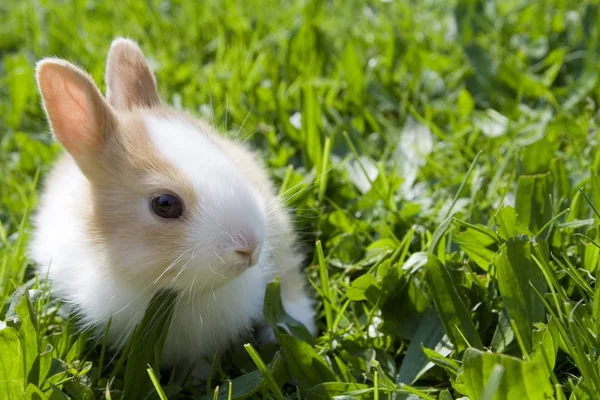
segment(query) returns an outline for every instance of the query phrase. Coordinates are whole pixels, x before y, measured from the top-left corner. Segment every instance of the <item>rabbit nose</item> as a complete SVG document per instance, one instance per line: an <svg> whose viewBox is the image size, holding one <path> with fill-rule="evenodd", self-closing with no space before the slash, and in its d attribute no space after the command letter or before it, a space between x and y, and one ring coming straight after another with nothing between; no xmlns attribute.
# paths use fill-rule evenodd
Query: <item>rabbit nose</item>
<svg viewBox="0 0 600 400"><path fill-rule="evenodd" d="M256 262L257 256L258 251L257 251L259 243L258 242L254 235L244 232L239 235L239 241L237 241L236 245L235 253L251 266Z"/></svg>
<svg viewBox="0 0 600 400"><path fill-rule="evenodd" d="M243 258L247 259L251 259L253 254L255 250L255 248L247 248L243 249L240 249L236 250L236 253Z"/></svg>
<svg viewBox="0 0 600 400"><path fill-rule="evenodd" d="M234 252L243 260L243 263L247 266L245 267L250 267L254 265L255 264L257 260L257 254L255 245L254 247L246 247L238 249Z"/></svg>

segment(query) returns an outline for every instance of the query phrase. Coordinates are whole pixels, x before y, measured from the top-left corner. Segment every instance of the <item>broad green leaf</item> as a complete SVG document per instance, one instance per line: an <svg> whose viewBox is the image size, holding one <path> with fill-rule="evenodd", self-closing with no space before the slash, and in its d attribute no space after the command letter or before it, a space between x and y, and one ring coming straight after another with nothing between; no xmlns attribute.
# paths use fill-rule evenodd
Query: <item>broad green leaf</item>
<svg viewBox="0 0 600 400"><path fill-rule="evenodd" d="M31 370L29 375L30 381L37 376L39 376L39 386L42 386L43 383L48 377L52 367L53 359L52 355L54 350L52 345L49 343L47 343L45 349L41 351L39 356L34 365L38 364L38 374L34 375L35 368Z"/></svg>
<svg viewBox="0 0 600 400"><path fill-rule="evenodd" d="M26 386L24 358L25 356L22 352L22 347L18 332L11 327L4 327L0 332L0 394L3 399L12 400L20 400Z"/></svg>
<svg viewBox="0 0 600 400"><path fill-rule="evenodd" d="M277 336L282 328L284 332L293 334L297 337L309 343L314 343L314 338L305 326L300 322L291 317L285 310L282 303L280 289L280 281L277 279L267 285L264 304L264 316L265 320L269 326L274 331Z"/></svg>
<svg viewBox="0 0 600 400"><path fill-rule="evenodd" d="M530 175L543 174L550 171L551 162L555 155L556 146L548 141L547 138L543 138L535 142L526 146L521 149L520 160L524 170L524 175Z"/></svg>
<svg viewBox="0 0 600 400"><path fill-rule="evenodd" d="M466 243L459 243L461 248L473 262L475 262L479 267L485 271L487 271L491 262L492 262L496 252L491 250L487 249L479 244L474 242Z"/></svg>
<svg viewBox="0 0 600 400"><path fill-rule="evenodd" d="M245 399L261 390L264 386L265 381L258 369L240 376L231 381L232 388L231 389L232 394L231 397L232 400ZM229 400L229 384L225 383L219 388L217 399L220 400ZM213 400L215 397L211 394L202 397L200 400Z"/></svg>
<svg viewBox="0 0 600 400"><path fill-rule="evenodd" d="M25 367L28 378L28 382L38 385L40 381L40 346L38 334L38 324L34 309L29 297L28 291L25 291L23 296L17 307L17 313L20 319L19 335L25 358Z"/></svg>
<svg viewBox="0 0 600 400"><path fill-rule="evenodd" d="M136 327L130 340L125 375L123 394L123 398L145 398L155 391L147 371L149 364L157 374L160 369L160 357L165 339L169 329L173 308L177 300L177 296L173 291L165 290L156 293L151 300L141 321Z"/></svg>
<svg viewBox="0 0 600 400"><path fill-rule="evenodd" d="M70 400L70 398L59 388L55 385L51 383L50 385L52 389L49 398L49 400Z"/></svg>
<svg viewBox="0 0 600 400"><path fill-rule="evenodd" d="M65 382L63 388L67 395L68 395L73 399L91 400L95 400L94 394L91 388L81 379L76 378Z"/></svg>
<svg viewBox="0 0 600 400"><path fill-rule="evenodd" d="M559 345L558 341L559 339L557 329L555 325L557 320L552 319L549 324L535 330L533 334L534 349L530 359L538 361L547 368L548 374L553 373L556 361Z"/></svg>
<svg viewBox="0 0 600 400"><path fill-rule="evenodd" d="M516 209L519 223L527 227L534 233L543 227L546 223L552 219L553 180L552 173L548 173L535 175L526 175L520 176L517 184L516 205Z"/></svg>
<svg viewBox="0 0 600 400"><path fill-rule="evenodd" d="M338 381L338 378L326 362L316 352L310 345L290 335L280 335L280 342L283 354L287 364L289 373L302 391L307 391L321 383Z"/></svg>
<svg viewBox="0 0 600 400"><path fill-rule="evenodd" d="M438 258L430 253L426 267L428 271L427 277L436 309L446 333L459 352L470 346L477 348L483 348L481 339L473 322L469 311L460 296L457 288L450 274Z"/></svg>
<svg viewBox="0 0 600 400"><path fill-rule="evenodd" d="M381 289L374 275L369 274L365 274L353 281L351 287L348 288L346 293L349 299L356 301L366 300L370 298L372 299L376 299L380 298L381 294Z"/></svg>
<svg viewBox="0 0 600 400"><path fill-rule="evenodd" d="M483 399L484 390L496 366L500 366L504 369L501 378L493 399L498 400L526 399L531 400L545 400L553 396L553 388L547 375L545 367L537 361L523 361L503 354L489 353L470 348L465 351L463 358L463 365L461 374L456 378L455 389L459 392L468 396L470 400L478 400Z"/></svg>
<svg viewBox="0 0 600 400"><path fill-rule="evenodd" d="M502 249L496 262L497 266L497 277L499 289L509 317L514 320L527 351L531 352L533 348L532 330L535 322L543 322L545 318L545 306L531 286L532 285L539 293L544 294L547 290L547 283L542 272L533 259L531 253L532 245L529 238L521 236L508 241ZM547 242L537 241L545 256L547 262L548 252Z"/></svg>
<svg viewBox="0 0 600 400"><path fill-rule="evenodd" d="M454 236L454 240L469 257L472 260L481 268L486 271L487 271L496 253L497 243L493 236L496 236L494 232L483 226L476 226L478 230L470 228Z"/></svg>
<svg viewBox="0 0 600 400"><path fill-rule="evenodd" d="M438 399L441 400L452 400L453 398L449 391L448 390L445 390L441 391Z"/></svg>
<svg viewBox="0 0 600 400"><path fill-rule="evenodd" d="M43 392L35 385L30 383L27 387L25 391L24 396L25 399L36 400L47 400L48 396Z"/></svg>
<svg viewBox="0 0 600 400"><path fill-rule="evenodd" d="M523 234L532 236L531 232L528 227L521 224L518 218L516 211L513 207L508 206L500 209L495 215L495 219L498 226L498 233L501 238L508 241L509 239Z"/></svg>
<svg viewBox="0 0 600 400"><path fill-rule="evenodd" d="M27 382L38 385L40 381L40 346L38 334L38 324L36 315L27 288L23 287L16 290L11 300L11 304L8 315L12 320L11 325L17 329L19 337Z"/></svg>
<svg viewBox="0 0 600 400"><path fill-rule="evenodd" d="M417 381L422 375L435 365L426 355L423 351L422 347L432 349L443 357L449 355L452 351L452 345L445 333L442 324L435 308L436 307L432 307L423 319L413 338L408 348L402 363L397 380L398 384L405 383L410 385Z"/></svg>
<svg viewBox="0 0 600 400"><path fill-rule="evenodd" d="M492 400L495 396L498 393L502 378L504 374L504 368L501 364L496 364L493 368L488 378L481 397L484 400Z"/></svg>
<svg viewBox="0 0 600 400"><path fill-rule="evenodd" d="M498 317L498 323L496 326L493 337L492 336L491 349L495 352L503 352L513 341L515 337L510 322L510 318L509 318L505 308L503 308L500 313Z"/></svg>
<svg viewBox="0 0 600 400"><path fill-rule="evenodd" d="M334 398L336 399L343 398L340 396L348 395L353 392L366 390L370 387L366 385L358 383L338 382L325 382L314 387L307 392L307 398L318 400L326 400ZM363 398L362 396L355 398Z"/></svg>

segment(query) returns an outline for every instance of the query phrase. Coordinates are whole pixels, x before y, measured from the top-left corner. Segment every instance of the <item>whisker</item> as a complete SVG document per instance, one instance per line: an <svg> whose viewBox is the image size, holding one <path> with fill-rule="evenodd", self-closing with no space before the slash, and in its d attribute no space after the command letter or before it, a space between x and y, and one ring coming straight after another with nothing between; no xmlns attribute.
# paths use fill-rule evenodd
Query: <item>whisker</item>
<svg viewBox="0 0 600 400"><path fill-rule="evenodd" d="M209 98L211 109L211 120L212 128L216 131L218 131L216 124L215 117L213 102L212 97L212 93L209 93Z"/></svg>
<svg viewBox="0 0 600 400"><path fill-rule="evenodd" d="M213 251L213 252L221 261L224 265L228 265L226 263L220 255L214 250Z"/></svg>
<svg viewBox="0 0 600 400"><path fill-rule="evenodd" d="M246 121L251 114L253 110L253 106L252 106L243 121L236 135L235 140L237 141L239 137L239 135Z"/></svg>
<svg viewBox="0 0 600 400"><path fill-rule="evenodd" d="M189 248L179 256L176 259L176 260L171 263L159 276L153 283L154 284L155 284L172 268L177 264L188 251L192 250L192 248Z"/></svg>
<svg viewBox="0 0 600 400"><path fill-rule="evenodd" d="M223 131L225 132L227 131L228 121L228 95L229 94L225 93L226 97L225 118L225 123Z"/></svg>
<svg viewBox="0 0 600 400"><path fill-rule="evenodd" d="M256 134L259 130L260 129L256 129L252 134L247 137L242 141L242 145L244 145L246 142L247 141L255 135L253 134Z"/></svg>
<svg viewBox="0 0 600 400"><path fill-rule="evenodd" d="M223 275L219 273L214 270L213 269L210 263L209 264L209 270L218 276L223 277L221 278L225 279L227 278ZM213 293L214 295L214 292Z"/></svg>
<svg viewBox="0 0 600 400"><path fill-rule="evenodd" d="M173 278L169 284L170 285L172 285L179 276L186 270L188 266L193 260L193 258L190 258L183 266L177 275Z"/></svg>
<svg viewBox="0 0 600 400"><path fill-rule="evenodd" d="M222 231L218 234L224 234L228 235L232 242L235 243L234 237L229 233L225 231Z"/></svg>

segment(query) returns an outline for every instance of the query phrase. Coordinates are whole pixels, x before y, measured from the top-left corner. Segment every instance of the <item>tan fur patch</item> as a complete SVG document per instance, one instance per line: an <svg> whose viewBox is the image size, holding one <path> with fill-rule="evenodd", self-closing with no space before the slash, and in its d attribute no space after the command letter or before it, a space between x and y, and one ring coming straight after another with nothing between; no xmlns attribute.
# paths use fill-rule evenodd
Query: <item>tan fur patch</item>
<svg viewBox="0 0 600 400"><path fill-rule="evenodd" d="M119 113L119 127L105 148L92 183L93 210L88 225L96 240L102 242L106 241L127 243L142 248L150 248L155 250L156 254L148 254L155 262L144 267L152 269L148 277L155 280L180 253L177 246L186 234L186 223L195 211L199 200L196 191L183 172L170 165L160 154L150 140L144 124L143 117L149 110L124 113ZM149 213L140 212L140 204L150 199L152 195L165 193L175 194L184 202L184 216L180 219L162 219ZM118 262L110 262L109 265L126 265L126 261L118 259ZM106 248L114 248L114 242ZM161 254L165 259L160 259Z"/></svg>

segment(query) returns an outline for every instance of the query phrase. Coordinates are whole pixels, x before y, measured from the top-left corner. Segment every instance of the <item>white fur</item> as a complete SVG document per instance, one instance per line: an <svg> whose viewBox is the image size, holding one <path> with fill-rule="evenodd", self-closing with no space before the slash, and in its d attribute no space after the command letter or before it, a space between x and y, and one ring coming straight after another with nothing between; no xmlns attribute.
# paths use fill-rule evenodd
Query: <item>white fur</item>
<svg viewBox="0 0 600 400"><path fill-rule="evenodd" d="M90 235L75 214L86 196L86 180L73 163L69 163L60 175L47 190L35 220L36 229L31 245L31 256L38 264L41 277L45 277L47 272L54 293L78 310L85 324L91 326L103 325L112 315L110 338L112 342L122 345L141 318L148 303L157 287L136 287L110 274L103 260L102 251L92 244ZM199 358L206 356L210 358L215 351L221 351L230 343L247 332L252 323L261 319L264 292L268 279L264 265L259 264L222 286L213 290L199 287L182 294L175 309L169 335L166 341L164 359L166 364L183 361L194 362Z"/></svg>
<svg viewBox="0 0 600 400"><path fill-rule="evenodd" d="M110 272L120 268L109 268L105 248L97 245L83 223L83 215L89 205L89 183L70 158L66 158L57 168L44 194L39 211L35 218L36 227L31 246L31 255L38 265L41 277L47 274L54 293L78 310L85 324L102 330L102 325L112 316L110 340L118 346L123 345L135 326L141 319L148 303L158 287L143 279L136 285ZM164 359L165 364L198 362L202 357L210 357L247 333L253 322L261 321L264 293L267 283L273 275L273 259L269 246L263 246L258 263L237 277L225 279L216 265L207 270L205 265L195 265L195 256L188 254L182 258L174 285L181 290L182 294L176 306L165 346ZM150 138L166 159L175 167L187 173L203 203L201 211L211 216L212 222L201 216L190 224L189 237L212 237L205 248L199 248L198 252L210 253L211 246L218 248L221 242L230 242L221 232L238 230L250 227L264 240L265 234L264 217L259 213L264 201L257 192L246 183L230 159L213 143L194 127L183 121L168 121L148 116L146 125ZM306 324L311 332L315 332L313 305L306 296L291 302L284 298L285 307L293 317ZM129 260L144 260L143 250L124 246ZM140 265L122 266L123 270L136 270L139 274ZM141 207L144 214L150 211Z"/></svg>
<svg viewBox="0 0 600 400"><path fill-rule="evenodd" d="M231 158L210 139L209 132L200 132L197 127L184 120L162 119L152 116L147 116L144 121L151 140L162 156L166 158L171 165L183 172L192 183L200 200L204 219L208 214L215 229L212 234L219 235L224 228L230 234L249 229L262 240L265 234L265 224L263 210L265 202L259 193L249 185ZM189 232L193 235L203 236L205 232ZM198 225L206 225L207 221L203 220Z"/></svg>
<svg viewBox="0 0 600 400"><path fill-rule="evenodd" d="M309 331L313 334L316 333L317 329L314 319L315 312L314 309L314 301L307 297L302 297L297 300L292 302L284 300L283 303L285 309L288 314L296 320L304 324Z"/></svg>
<svg viewBox="0 0 600 400"><path fill-rule="evenodd" d="M210 139L209 132L201 132L198 127L183 119L166 119L151 115L147 115L144 119L151 140L160 153L167 158L172 165L181 170L189 173L189 178L195 181L201 191L206 192L203 185L217 183L212 179L215 175L203 173L211 171L221 174L225 171L234 175L232 160Z"/></svg>

